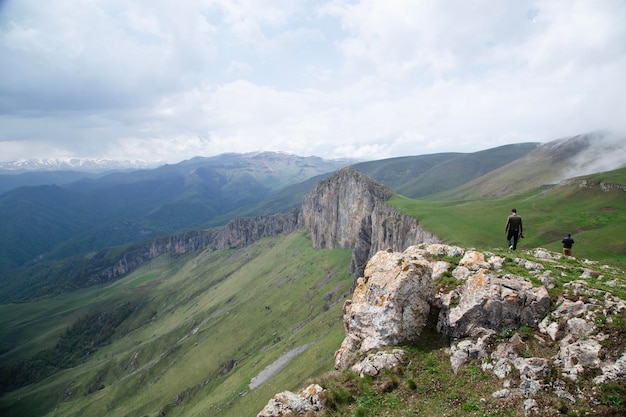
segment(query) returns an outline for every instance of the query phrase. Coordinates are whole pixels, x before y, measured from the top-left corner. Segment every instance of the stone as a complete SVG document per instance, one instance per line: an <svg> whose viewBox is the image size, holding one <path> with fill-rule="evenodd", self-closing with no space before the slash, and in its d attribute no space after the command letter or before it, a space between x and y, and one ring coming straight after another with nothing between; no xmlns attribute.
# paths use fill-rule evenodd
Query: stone
<svg viewBox="0 0 626 417"><path fill-rule="evenodd" d="M506 388L504 388L500 390L493 393L492 396L492 397L496 398L501 399L509 397L510 393L510 390Z"/></svg>
<svg viewBox="0 0 626 417"><path fill-rule="evenodd" d="M538 404L536 400L532 398L530 398L525 400L523 404L524 408L525 415L528 415L538 410Z"/></svg>
<svg viewBox="0 0 626 417"><path fill-rule="evenodd" d="M610 362L602 365L601 369L603 374L594 378L594 383L599 384L604 383L609 380L616 380L622 378L626 378L626 352L624 352L621 357L614 362Z"/></svg>
<svg viewBox="0 0 626 417"><path fill-rule="evenodd" d="M600 343L594 339L587 339L579 340L571 335L567 335L561 342L559 352L559 359L563 366L564 374L573 381L577 380L578 374L582 373L587 368L599 367L600 363L599 354L601 347Z"/></svg>
<svg viewBox="0 0 626 417"><path fill-rule="evenodd" d="M579 338L589 336L595 329L595 325L588 323L585 319L575 317L567 320L567 329L569 333Z"/></svg>
<svg viewBox="0 0 626 417"><path fill-rule="evenodd" d="M550 298L545 287L534 288L532 283L514 275L497 276L484 269L481 269L468 278L460 291L460 298L457 306L445 306L441 311L437 328L442 333L456 338L471 337L477 337L491 332L517 328L521 325L536 327L547 314L550 306Z"/></svg>
<svg viewBox="0 0 626 417"><path fill-rule="evenodd" d="M462 364L463 366L468 359L482 359L487 357L485 342L485 338L479 338L476 343L471 340L463 340L453 344L452 343L450 360L453 371L456 375Z"/></svg>
<svg viewBox="0 0 626 417"><path fill-rule="evenodd" d="M457 246L453 246L436 243L430 244L423 244L419 245L419 248L424 250L428 253L432 255L439 256L445 256L457 258L463 256L466 251L462 248Z"/></svg>
<svg viewBox="0 0 626 417"><path fill-rule="evenodd" d="M316 384L312 384L302 390L297 394L289 391L285 391L277 394L268 403L256 417L285 417L302 416L309 412L320 412L325 408L326 392L322 387Z"/></svg>
<svg viewBox="0 0 626 417"><path fill-rule="evenodd" d="M370 354L363 360L352 366L351 370L363 377L366 375L372 376L376 376L386 369L392 369L396 366L404 362L405 352L401 349L395 349L390 353L380 351Z"/></svg>
<svg viewBox="0 0 626 417"><path fill-rule="evenodd" d="M358 279L352 300L344 304L343 318L346 336L335 356L335 368L346 369L354 362L354 352L359 351L366 352L377 348L415 341L426 324L430 310L430 305L434 298L434 291L430 262L424 259L418 247L411 247L402 253L383 251L378 252L368 263L365 269L364 277Z"/></svg>
<svg viewBox="0 0 626 417"><path fill-rule="evenodd" d="M491 269L491 264L485 260L484 254L480 252L476 251L466 251L458 266L462 266L474 271L477 271L481 269Z"/></svg>
<svg viewBox="0 0 626 417"><path fill-rule="evenodd" d="M561 254L555 253L542 248L536 248L532 253L535 258L540 259L546 259L550 260L559 259L561 256Z"/></svg>
<svg viewBox="0 0 626 417"><path fill-rule="evenodd" d="M435 279L439 278L445 274L449 269L450 267L450 263L443 261L438 261L433 264L432 269L432 278Z"/></svg>
<svg viewBox="0 0 626 417"><path fill-rule="evenodd" d="M549 376L552 368L548 360L543 358L538 358L517 358L512 362L520 374L520 392L527 397L531 397L535 395L547 385L542 381Z"/></svg>

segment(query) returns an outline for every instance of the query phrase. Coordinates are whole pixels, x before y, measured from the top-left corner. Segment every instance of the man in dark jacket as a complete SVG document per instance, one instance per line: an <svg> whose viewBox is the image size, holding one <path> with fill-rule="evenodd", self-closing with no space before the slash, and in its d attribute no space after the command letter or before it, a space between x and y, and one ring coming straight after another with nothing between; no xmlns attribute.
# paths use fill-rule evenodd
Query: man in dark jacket
<svg viewBox="0 0 626 417"><path fill-rule="evenodd" d="M522 219L517 213L517 209L513 208L511 213L508 217L505 227L505 233L507 233L507 242L509 249L516 250L519 237L523 237L523 232Z"/></svg>
<svg viewBox="0 0 626 417"><path fill-rule="evenodd" d="M568 256L572 256L572 247L575 241L571 238L571 234L569 234L562 240L563 246L563 251L564 255Z"/></svg>

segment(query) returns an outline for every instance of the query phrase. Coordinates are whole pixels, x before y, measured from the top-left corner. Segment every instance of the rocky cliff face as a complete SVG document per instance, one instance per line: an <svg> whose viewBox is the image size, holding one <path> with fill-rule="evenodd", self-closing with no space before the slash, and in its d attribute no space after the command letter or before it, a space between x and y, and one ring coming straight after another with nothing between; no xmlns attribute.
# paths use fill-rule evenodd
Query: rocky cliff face
<svg viewBox="0 0 626 417"><path fill-rule="evenodd" d="M128 273L148 261L166 253L172 253L181 254L200 251L209 246L213 239L216 232L208 231L188 231L158 238L148 243L136 245L115 259L114 263L100 267L98 259L106 259L109 249L104 250L98 253L94 260L93 264L95 269L86 280L88 285L111 281L116 279Z"/></svg>
<svg viewBox="0 0 626 417"><path fill-rule="evenodd" d="M294 209L290 213L267 216L259 216L248 218L238 218L231 221L217 233L211 245L213 249L227 249L244 247L264 237L274 236L280 234L287 234L298 230L302 225L299 209Z"/></svg>
<svg viewBox="0 0 626 417"><path fill-rule="evenodd" d="M430 243L439 242L438 238L422 228L415 219L401 214L385 203L394 193L389 189L352 168L344 168L329 178L320 182L316 188L305 197L302 208L302 222L310 231L314 248L354 248L350 269L357 277L362 275L366 262L372 255L380 250L389 249L397 251L402 250L408 246L426 242Z"/></svg>
<svg viewBox="0 0 626 417"><path fill-rule="evenodd" d="M317 248L353 248L350 270L357 277L362 275L366 263L371 256L380 250L390 249L396 251L402 250L410 245L439 242L438 238L421 227L416 219L399 213L385 202L393 195L393 191L352 168L344 168L332 176L319 182L316 188L306 196L301 209L295 209L287 214L233 219L216 236L212 245L213 249L224 249L237 248L250 244L263 237L272 236L282 233L290 233L303 227L310 231L313 246Z"/></svg>

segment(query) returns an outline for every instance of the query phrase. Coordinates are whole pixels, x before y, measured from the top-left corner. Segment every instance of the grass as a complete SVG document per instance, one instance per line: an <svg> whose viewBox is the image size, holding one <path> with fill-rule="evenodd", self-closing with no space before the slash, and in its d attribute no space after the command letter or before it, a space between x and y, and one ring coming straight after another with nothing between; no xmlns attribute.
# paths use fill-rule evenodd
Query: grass
<svg viewBox="0 0 626 417"><path fill-rule="evenodd" d="M456 201L431 201L415 200L396 195L388 202L402 212L418 219L426 229L444 238L447 243L468 247L482 248L489 250L506 247L504 227L511 208L516 208L523 219L525 239L521 239L518 248L523 249L542 247L558 252L562 250L561 238L571 232L575 240L573 256L600 261L626 269L626 201L622 191L603 192L596 188L586 189L573 185L553 188L548 190L537 190L513 197Z"/></svg>
<svg viewBox="0 0 626 417"><path fill-rule="evenodd" d="M501 388L501 381L491 373L483 372L478 363L472 364L462 369L459 376L453 373L447 354L441 349L432 349L416 345L403 347L407 353L407 365L397 367L375 378L369 377L362 378L350 371L329 373L315 381L328 390L328 409L321 415L329 417L366 416L392 416L397 417L411 415L427 416L488 415L517 415L515 405L503 406L491 397L491 393ZM496 408L503 408L495 413Z"/></svg>
<svg viewBox="0 0 626 417"><path fill-rule="evenodd" d="M28 312L22 324L35 320L45 327L45 310L56 309L62 318L47 335L47 344L53 344L62 330L76 317L95 307L88 300L94 300L96 305L133 297L140 307L119 327L110 344L98 349L87 362L61 372L37 384L5 394L0 400L0 409L3 416L122 416L155 415L163 411L169 416L217 415L222 416L255 415L276 392L286 389L298 390L303 380L332 368L334 353L344 336L340 309L352 286L352 279L347 273L350 257L350 250L315 250L304 233L295 233L287 236L266 239L242 250L203 252L196 257L168 261L156 260L114 284L14 306L2 306L13 318L2 327L12 343L2 357L3 364L11 357L26 357L36 349L28 344L25 335L12 334L7 330L19 321L20 313ZM296 358L280 373L254 390L248 389L248 382L262 370L289 350L310 343L310 347ZM228 363L237 365L229 372L221 372Z"/></svg>

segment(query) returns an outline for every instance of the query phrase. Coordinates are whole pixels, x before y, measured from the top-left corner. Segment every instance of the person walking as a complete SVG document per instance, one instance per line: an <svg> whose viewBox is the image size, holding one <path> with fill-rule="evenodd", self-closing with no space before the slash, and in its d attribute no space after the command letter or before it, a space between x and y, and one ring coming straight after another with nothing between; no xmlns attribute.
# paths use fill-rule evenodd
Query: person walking
<svg viewBox="0 0 626 417"><path fill-rule="evenodd" d="M574 239L571 238L571 234L569 234L562 240L563 246L563 254L567 256L572 256L572 247L574 243Z"/></svg>
<svg viewBox="0 0 626 417"><path fill-rule="evenodd" d="M513 208L510 215L508 216L507 221L505 227L505 233L507 233L507 242L509 250L516 250L519 238L523 237L523 233L522 218L517 214L517 210Z"/></svg>

